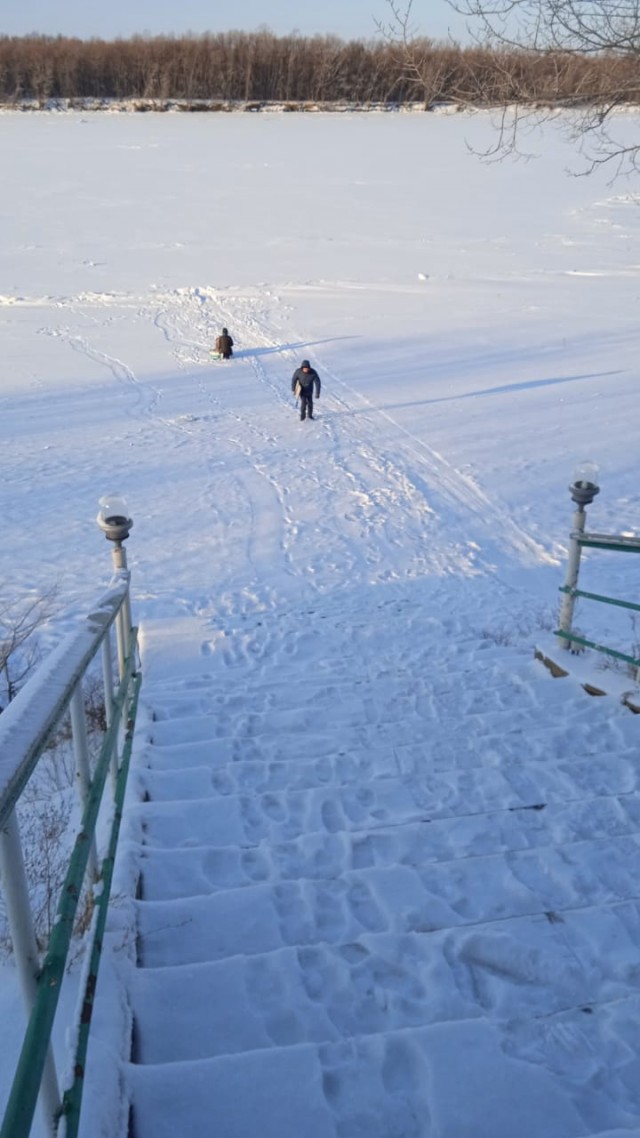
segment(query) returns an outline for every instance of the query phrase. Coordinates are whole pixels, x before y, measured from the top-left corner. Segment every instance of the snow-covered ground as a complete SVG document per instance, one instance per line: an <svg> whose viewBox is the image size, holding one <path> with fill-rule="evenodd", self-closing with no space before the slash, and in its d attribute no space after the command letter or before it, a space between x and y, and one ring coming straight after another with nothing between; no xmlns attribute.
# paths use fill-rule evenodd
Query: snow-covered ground
<svg viewBox="0 0 640 1138"><path fill-rule="evenodd" d="M131 1100L136 1138L210 1132L235 1138L253 1135L320 1138L547 1138L639 1132L638 721L613 698L592 701L572 679L554 681L532 657L535 644L552 642L572 511L567 488L575 462L590 457L601 466L602 489L588 517L598 532L640 531L636 470L640 216L631 184L566 174L578 160L555 126L528 140L540 157L529 163L483 165L468 151L492 140L488 115L27 115L1 114L0 204L5 235L0 252L2 507L7 529L0 551L1 593L22 598L57 582L68 625L98 595L109 575L109 553L93 520L101 493L120 490L135 521L128 547L135 619L141 626L145 683L111 929L96 1013L96 1038L84 1110L84 1138L121 1138ZM635 601L638 569L633 556L598 554L586 558L583 586ZM579 628L631 653L639 639L629 614L583 605ZM304 356L318 369L323 385L314 423L298 421L289 378ZM207 349L224 323L237 341L232 363L213 362ZM3 1045L0 1090L6 1095L16 1044L9 1032ZM628 115L619 128L633 141L639 119ZM15 999L6 968L2 1009ZM141 873L140 900L126 898Z"/></svg>

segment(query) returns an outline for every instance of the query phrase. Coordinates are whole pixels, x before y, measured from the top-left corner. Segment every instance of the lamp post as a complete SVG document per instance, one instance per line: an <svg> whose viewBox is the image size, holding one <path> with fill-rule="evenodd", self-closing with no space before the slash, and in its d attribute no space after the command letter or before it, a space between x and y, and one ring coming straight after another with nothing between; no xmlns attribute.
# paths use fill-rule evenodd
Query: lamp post
<svg viewBox="0 0 640 1138"><path fill-rule="evenodd" d="M591 461L582 461L575 469L572 482L569 488L572 499L576 505L570 537L569 554L564 588L570 591L564 592L559 621L559 630L566 633L571 630L575 600L574 591L577 586L580 565L581 549L580 537L584 533L586 518L585 507L591 503L600 490L598 483L599 467ZM571 649L571 641L563 638L558 638L562 647L566 649Z"/></svg>
<svg viewBox="0 0 640 1138"><path fill-rule="evenodd" d="M114 543L113 554L114 568L118 569L122 568L126 569L126 555L122 545L123 541L127 539L134 522L128 515L128 508L125 498L118 494L107 494L99 499L99 510L96 521L105 534L106 538Z"/></svg>
<svg viewBox="0 0 640 1138"><path fill-rule="evenodd" d="M112 542L112 558L114 570L126 576L127 582L127 593L117 623L119 666L120 678L124 670L124 663L129 651L131 624L131 613L129 591L129 574L126 555L123 543L128 537L134 522L129 515L126 500L118 493L104 495L99 501L99 509L96 521L108 541Z"/></svg>

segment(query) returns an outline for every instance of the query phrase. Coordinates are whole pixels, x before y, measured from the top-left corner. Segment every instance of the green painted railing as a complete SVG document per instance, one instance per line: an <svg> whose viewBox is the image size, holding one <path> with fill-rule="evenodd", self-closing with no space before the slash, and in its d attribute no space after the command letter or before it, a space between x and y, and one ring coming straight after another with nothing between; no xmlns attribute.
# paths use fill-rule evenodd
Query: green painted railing
<svg viewBox="0 0 640 1138"><path fill-rule="evenodd" d="M566 586L562 586L558 591L577 598L584 598L634 611L640 611L640 604L635 603L613 598L603 595L593 593L577 589L572 589Z"/></svg>
<svg viewBox="0 0 640 1138"><path fill-rule="evenodd" d="M114 817L108 851L102 865L102 889L96 901L96 921L82 1008L75 1057L73 1083L63 1096L62 1116L66 1119L66 1138L76 1138L78 1131L86 1065L86 1061L97 980L107 918L115 860L130 762L133 738L133 731L141 678L139 674L135 678L130 714L121 764L116 785Z"/></svg>
<svg viewBox="0 0 640 1138"><path fill-rule="evenodd" d="M609 535L584 532L586 533L575 535L576 539L580 545L584 547L597 548L607 551L622 552L640 552L640 539L631 536L627 537L623 535Z"/></svg>
<svg viewBox="0 0 640 1138"><path fill-rule="evenodd" d="M0 1133L0 1138L28 1138L34 1115L74 926L75 917L87 868L89 855L112 753L124 711L130 699L129 684L134 668L136 640L133 636L133 649L126 663L120 694L114 704L112 721L106 733L92 783L89 799L75 843L67 871L47 952L38 979L36 1000L29 1022ZM133 694L136 702L140 678L138 674ZM127 732L127 743L130 748L131 726Z"/></svg>
<svg viewBox="0 0 640 1138"><path fill-rule="evenodd" d="M42 1100L48 1134L55 1135L61 1116L65 1119L67 1138L75 1138L78 1128L92 1010L131 752L141 676L137 666L137 631L129 625L129 574L120 571L111 589L76 632L63 642L0 718L0 821L0 867L18 966L30 1011L27 1028L0 1131L0 1138L29 1138L39 1094ZM56 725L81 694L85 671L102 648L107 726L93 774L89 776L82 800L82 821L72 850L43 964L39 967L14 809ZM95 844L97 827L110 769L113 777L114 799L110 838L99 876L100 886L90 901L94 906L87 975L80 1014L72 1082L61 1103L51 1049L51 1038L78 907L89 868L89 880L96 882ZM112 630L117 631L117 687L114 696ZM83 757L82 728L73 744L78 765Z"/></svg>
<svg viewBox="0 0 640 1138"><path fill-rule="evenodd" d="M632 536L603 534L575 531L571 536L578 546L617 552L640 552L640 539ZM578 635L570 627L566 629L557 629L554 634L570 647L574 643L583 647L587 647L640 669L640 659L633 656ZM640 604L622 600L564 585L558 591L574 599L581 598L635 612L640 612Z"/></svg>
<svg viewBox="0 0 640 1138"><path fill-rule="evenodd" d="M640 659L605 646L575 634L558 630L556 630L555 635L571 643L577 643L584 647L590 648L625 662L636 667L640 667Z"/></svg>

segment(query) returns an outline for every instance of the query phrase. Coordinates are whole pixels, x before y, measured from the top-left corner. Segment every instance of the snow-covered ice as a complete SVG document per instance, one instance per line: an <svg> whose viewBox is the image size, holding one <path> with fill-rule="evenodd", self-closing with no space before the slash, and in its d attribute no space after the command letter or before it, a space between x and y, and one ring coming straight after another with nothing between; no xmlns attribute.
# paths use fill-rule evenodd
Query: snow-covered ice
<svg viewBox="0 0 640 1138"><path fill-rule="evenodd" d="M552 645L572 513L568 488L574 463L591 457L602 469L602 491L587 515L599 533L640 530L636 469L640 212L630 183L567 176L574 154L554 124L539 133L536 162L483 165L468 150L491 139L489 115L87 115L0 115L3 155L0 189L6 236L0 255L2 507L7 526L0 554L2 591L26 598L56 581L64 606L57 637L97 599L109 577L109 554L94 522L98 497L115 489L126 496L135 525L127 545L145 677L83 1108L83 1138L163 1138L181 1133L277 1138L610 1138L640 1134L640 825L638 721L614 696L590 699L575 676L555 681L533 656L535 644ZM638 574L634 557L595 553L585 556L583 586L634 601ZM629 614L582 603L576 620L584 632L632 654L639 638ZM324 383L313 423L298 421L289 378L304 355ZM233 362L214 362L208 350L223 323L237 342ZM3 1041L0 1093L6 1096L18 1043L14 1030ZM598 663L589 664L605 691L635 684ZM3 968L0 1008L17 1020L9 966ZM61 1032L55 1044L63 1070L71 1064ZM638 118L626 115L619 128L632 140Z"/></svg>

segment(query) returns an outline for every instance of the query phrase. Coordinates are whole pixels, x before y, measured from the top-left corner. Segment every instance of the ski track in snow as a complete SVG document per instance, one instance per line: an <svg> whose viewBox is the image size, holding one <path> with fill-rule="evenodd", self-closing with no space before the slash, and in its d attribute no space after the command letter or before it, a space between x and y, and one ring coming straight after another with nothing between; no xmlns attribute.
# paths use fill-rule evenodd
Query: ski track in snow
<svg viewBox="0 0 640 1138"><path fill-rule="evenodd" d="M62 612L45 639L73 626L110 572L109 545L96 548L95 500L107 490L125 494L136 526L127 547L144 679L84 1080L81 1138L563 1138L640 1138L640 722L612 697L590 700L575 677L632 686L631 679L571 658L572 679L555 680L531 657L535 641L550 641L571 513L566 485L572 464L591 455L604 476L590 522L599 532L640 531L633 458L637 419L636 286L640 262L637 196L606 185L607 171L567 180L571 149L551 122L535 138L537 164L478 166L467 153L491 145L491 115L90 115L2 115L9 231L2 252L4 550L0 576L19 601L59 583ZM633 559L585 554L583 588L634 600ZM289 378L307 356L324 382L315 423L298 422ZM8 963L3 971L3 1088L20 1047L19 997ZM600 605L592 636L628 652L637 631L624 611ZM65 1005L53 1040L63 1086L72 1071L75 1033ZM208 348L224 324L237 342L232 363L214 362ZM615 116L622 141L636 137L635 114ZM76 998L73 970L60 992L63 1005Z"/></svg>
<svg viewBox="0 0 640 1138"><path fill-rule="evenodd" d="M139 1138L169 1138L179 1116L185 1132L202 1133L202 1119L225 1138L248 1138L258 1112L267 1138L298 1138L301 1116L311 1138L418 1138L435 1132L454 1138L578 1138L637 1120L640 893L640 779L632 720L552 681L519 652L489 642L458 613L455 590L494 574L497 549L524 566L553 560L475 483L315 358L324 385L316 424L297 423L288 382L300 356L299 336L280 341L276 326L287 317L277 296L255 289L238 296L204 286L134 297L83 296L57 302L66 319L41 330L104 371L128 408L123 438L164 437L171 448L186 448L208 529L224 543L224 560L211 568L211 591L186 610L211 616L199 644L200 674L146 679L126 828L127 872L140 877L134 916L121 944L132 957L126 977L128 1010L135 1020L132 1060L124 1069ZM114 320L112 305L168 348L179 376L181 412L174 413L170 379L142 378L133 363L103 349ZM207 348L222 324L230 326L238 349L232 365L212 362ZM329 507L332 501L350 503L340 516Z"/></svg>
<svg viewBox="0 0 640 1138"><path fill-rule="evenodd" d="M236 419L236 444L251 458L251 435L279 450L280 464L270 461L266 477L271 479L286 523L283 541L296 535L285 505L292 483L306 479L331 500L346 493L353 502L353 510L339 521L345 528L343 547L346 560L335 567L347 580L356 567L347 560L353 553L353 536L368 550L367 564L357 567L363 573L375 571L380 561L394 562L389 553L406 545L407 528L415 533L415 544L423 553L414 573L423 573L427 564L439 574L463 570L473 573L493 564L491 550L508 546L527 563L549 563L555 560L527 535L470 480L405 429L394 424L399 436L393 457L382 449L391 416L350 390L348 384L319 364L324 387L317 429L328 444L312 456L288 445L283 437L267 437L253 421ZM263 297L227 297L209 289L183 290L177 308L165 310L154 319L174 348L181 367L202 364L202 357L223 322L234 328L238 342L259 346L272 353L278 350ZM278 354L286 359L277 382L273 381L257 353L250 356L255 378L271 391L277 403L290 410L288 379L300 357L288 348ZM340 546L340 532L329 510L314 519L313 536L330 526L333 547ZM488 551L485 555L473 537L452 546L450 531L469 531L468 514ZM303 565L315 573L313 550L306 549ZM352 412L364 404L368 413L357 417L357 427L350 422ZM427 540L432 526L438 525L438 540ZM324 557L317 561L324 574L331 568ZM380 579L394 579L392 567ZM376 556L376 545L384 548L383 556ZM220 412L219 403L210 395L212 405ZM269 304L277 306L277 298L270 297ZM377 416L384 421L380 431Z"/></svg>
<svg viewBox="0 0 640 1138"><path fill-rule="evenodd" d="M280 533L266 543L270 573L273 565L273 553L284 557L285 565L293 577L305 574L312 586L328 588L341 580L350 579L354 572L371 573L384 558L375 548L383 543L385 558L389 547L403 543L389 531L389 494L398 515L398 534L405 533L408 522L415 527L420 540L430 513L421 495L387 462L383 462L361 442L342 441L336 429L316 423L318 430L329 436L329 446L310 453L281 435L271 435L248 417L243 419L235 411L227 412L202 380L199 384L216 412L228 444L238 449L246 459L240 491L252 504L251 529L255 533L259 516L273 517L273 505L281 520ZM187 318L187 331L176 327L185 320L184 303L172 317L166 310L156 320L166 338L177 345L176 356L183 367L201 363L201 357L192 354L195 335L210 343L224 319L232 326L239 341L262 345L274 351L274 340L265 336L255 316L248 317L227 302L224 309L213 299L206 309L202 289L186 299L198 309L199 323ZM346 491L354 503L354 510L339 520L327 509L318 511L313 518L296 519L291 501L299 483L318 490L317 500L321 505ZM289 352L277 384L270 376L257 355L250 356L253 378L239 380L263 385L288 415L295 430L288 381L297 359ZM364 564L353 564L354 548L365 548ZM266 446L270 461L264 464L253 453ZM334 562L328 560L322 544L324 534ZM249 543L265 548L264 533L260 533L260 542ZM295 549L304 540L303 553ZM245 301L241 308L251 307L251 301Z"/></svg>
<svg viewBox="0 0 640 1138"><path fill-rule="evenodd" d="M135 443L162 430L175 446L188 445L194 462L202 467L200 498L211 524L225 528L226 538L246 543L237 547L237 559L249 561L255 579L246 586L257 604L271 605L275 564L281 565L280 588L293 589L297 580L320 593L355 579L389 581L431 574L494 573L499 549L509 548L522 564L548 564L554 559L522 530L471 480L328 369L318 363L324 386L311 446L299 436L289 388L290 373L299 362L299 349L283 346L274 333L272 313L283 307L275 294L257 289L239 296L200 286L140 297L91 294L49 300L53 310L65 312L66 324L42 326L40 332L61 342L111 375L125 397L129 424L115 442ZM162 336L185 382L182 393L183 413L175 417L163 410L172 382L140 378L133 364L97 346L116 321L140 320ZM250 394L245 415L215 387L219 373L230 368L247 393L254 385L264 416L255 415ZM208 348L223 322L231 326L237 341L236 358L230 366L209 359ZM245 538L233 533L232 520L243 505L250 511ZM237 575L232 557L227 581L217 582L225 597ZM339 518L330 506L337 499L351 504ZM388 450L389 424L395 433L393 455ZM301 510L300 484L311 489ZM276 375L265 360L277 360ZM273 420L278 408L287 415Z"/></svg>

